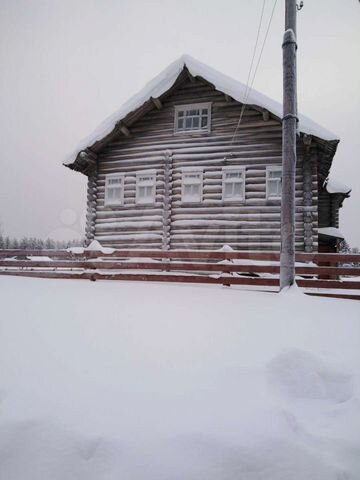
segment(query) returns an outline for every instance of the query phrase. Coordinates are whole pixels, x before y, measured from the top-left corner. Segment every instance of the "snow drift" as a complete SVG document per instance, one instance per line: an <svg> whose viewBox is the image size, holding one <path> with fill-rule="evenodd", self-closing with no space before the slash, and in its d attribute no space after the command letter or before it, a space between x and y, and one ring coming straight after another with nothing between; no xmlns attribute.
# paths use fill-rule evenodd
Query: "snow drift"
<svg viewBox="0 0 360 480"><path fill-rule="evenodd" d="M0 323L0 478L8 480L113 480L169 480L235 480L358 480L360 469L360 431L359 372L360 306L357 302L307 297L298 292L276 295L222 287L106 282L94 282L0 277L1 316Z"/></svg>

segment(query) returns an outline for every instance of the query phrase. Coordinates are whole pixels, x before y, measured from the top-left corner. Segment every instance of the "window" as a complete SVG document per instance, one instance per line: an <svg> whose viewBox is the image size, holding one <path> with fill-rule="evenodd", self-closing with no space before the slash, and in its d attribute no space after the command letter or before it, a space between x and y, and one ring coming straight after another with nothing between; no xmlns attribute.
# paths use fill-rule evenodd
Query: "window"
<svg viewBox="0 0 360 480"><path fill-rule="evenodd" d="M282 172L282 168L279 166L271 166L267 167L266 174L266 191L267 199L271 200L272 199L277 200L281 199L281 190Z"/></svg>
<svg viewBox="0 0 360 480"><path fill-rule="evenodd" d="M196 171L183 171L182 176L182 202L202 202L202 172Z"/></svg>
<svg viewBox="0 0 360 480"><path fill-rule="evenodd" d="M136 204L150 204L155 203L156 183L156 171L145 171L143 172L137 172L136 179Z"/></svg>
<svg viewBox="0 0 360 480"><path fill-rule="evenodd" d="M106 175L105 182L105 205L122 205L123 201L124 187L124 175L114 174L112 175Z"/></svg>
<svg viewBox="0 0 360 480"><path fill-rule="evenodd" d="M223 167L223 200L228 201L245 200L245 168L227 167Z"/></svg>
<svg viewBox="0 0 360 480"><path fill-rule="evenodd" d="M208 132L210 131L211 111L211 103L203 103L199 104L181 105L175 107L175 132L186 132L201 131Z"/></svg>

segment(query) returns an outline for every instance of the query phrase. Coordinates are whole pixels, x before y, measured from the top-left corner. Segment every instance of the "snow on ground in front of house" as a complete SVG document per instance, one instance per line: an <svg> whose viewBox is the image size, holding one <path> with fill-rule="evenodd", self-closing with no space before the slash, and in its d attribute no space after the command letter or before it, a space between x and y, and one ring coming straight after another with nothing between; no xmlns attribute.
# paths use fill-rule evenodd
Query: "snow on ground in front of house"
<svg viewBox="0 0 360 480"><path fill-rule="evenodd" d="M360 478L360 302L308 297L295 290L279 295L223 287L71 280L52 280L0 277L0 478L7 480L100 480L104 479L145 480L243 480L354 480Z"/></svg>

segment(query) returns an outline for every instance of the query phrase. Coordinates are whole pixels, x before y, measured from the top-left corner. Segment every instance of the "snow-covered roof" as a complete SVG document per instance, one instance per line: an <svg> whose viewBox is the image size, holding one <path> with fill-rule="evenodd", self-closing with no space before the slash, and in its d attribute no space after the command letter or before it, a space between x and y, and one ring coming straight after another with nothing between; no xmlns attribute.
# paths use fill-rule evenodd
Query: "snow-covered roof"
<svg viewBox="0 0 360 480"><path fill-rule="evenodd" d="M324 227L318 229L318 233L324 235L329 236L340 239L344 239L344 235L342 234L338 228L332 227Z"/></svg>
<svg viewBox="0 0 360 480"><path fill-rule="evenodd" d="M337 193L341 193L347 195L351 192L352 189L348 186L344 184L329 178L326 182L326 189L328 193L332 194Z"/></svg>
<svg viewBox="0 0 360 480"><path fill-rule="evenodd" d="M174 84L185 66L194 77L200 76L215 86L216 89L230 96L241 103L245 103L263 108L278 117L282 119L282 104L252 89L246 100L246 85L212 68L188 55L184 55L172 63L159 74L144 86L137 94L132 97L119 109L102 122L94 132L88 137L82 140L73 154L69 156L64 165L68 165L74 162L78 153L102 139L110 133L114 128L116 123L122 120L131 112L135 111L152 98L157 98L169 90ZM307 117L299 114L299 131L306 134L315 136L326 141L338 141L339 137L335 134L322 127Z"/></svg>

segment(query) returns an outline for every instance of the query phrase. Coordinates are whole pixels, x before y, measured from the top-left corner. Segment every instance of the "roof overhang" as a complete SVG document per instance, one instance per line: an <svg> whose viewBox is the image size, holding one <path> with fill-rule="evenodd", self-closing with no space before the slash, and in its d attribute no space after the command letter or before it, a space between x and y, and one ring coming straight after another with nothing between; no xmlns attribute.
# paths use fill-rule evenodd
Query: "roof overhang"
<svg viewBox="0 0 360 480"><path fill-rule="evenodd" d="M257 91L253 89L249 92L246 85L225 75L187 55L183 55L169 66L153 79L137 94L131 98L118 110L110 116L88 137L79 144L74 153L70 155L64 163L64 165L74 170L87 174L86 157L92 158L108 143L121 134L126 136L130 135L129 127L151 109L161 108L161 100L180 84L188 78L199 78L211 84L214 88L242 104L246 103L249 106L271 114L280 121L282 117L282 105ZM321 149L324 160L324 172L328 173L339 141L339 137L306 117L299 114L299 120L298 129L299 133L315 139Z"/></svg>
<svg viewBox="0 0 360 480"><path fill-rule="evenodd" d="M324 183L326 190L329 194L340 194L344 196L345 197L349 197L351 192L352 188L332 178L328 177L325 181Z"/></svg>
<svg viewBox="0 0 360 480"><path fill-rule="evenodd" d="M325 237L339 240L343 240L344 239L344 235L342 234L338 228L332 227L324 227L318 229L318 234L321 236Z"/></svg>

